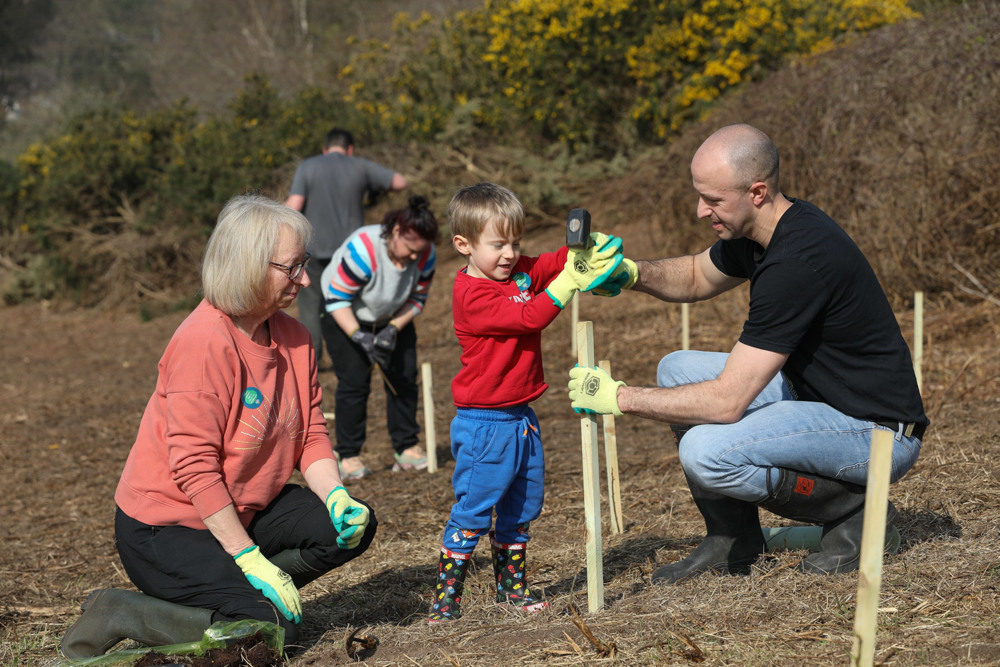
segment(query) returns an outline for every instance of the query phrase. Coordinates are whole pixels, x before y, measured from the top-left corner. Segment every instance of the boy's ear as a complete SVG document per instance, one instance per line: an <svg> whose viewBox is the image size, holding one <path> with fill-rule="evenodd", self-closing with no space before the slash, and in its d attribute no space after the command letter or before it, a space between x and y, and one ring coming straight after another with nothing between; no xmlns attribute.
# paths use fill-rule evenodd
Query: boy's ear
<svg viewBox="0 0 1000 667"><path fill-rule="evenodd" d="M466 237L459 235L454 235L452 241L453 245L459 253L466 256L471 255L472 249L472 244Z"/></svg>

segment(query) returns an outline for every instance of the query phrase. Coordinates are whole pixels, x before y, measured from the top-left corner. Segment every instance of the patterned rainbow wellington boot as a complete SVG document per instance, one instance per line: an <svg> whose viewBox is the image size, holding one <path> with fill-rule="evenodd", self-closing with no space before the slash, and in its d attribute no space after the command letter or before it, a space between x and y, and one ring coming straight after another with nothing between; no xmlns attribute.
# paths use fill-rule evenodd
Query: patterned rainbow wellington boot
<svg viewBox="0 0 1000 667"><path fill-rule="evenodd" d="M428 624L438 624L458 619L461 615L461 602L467 570L472 555L453 552L442 546L439 564L439 574L433 601L428 619Z"/></svg>
<svg viewBox="0 0 1000 667"><path fill-rule="evenodd" d="M505 544L497 542L491 531L490 537L492 548L492 561L497 583L497 604L509 604L529 613L537 612L546 609L550 606L549 602L536 597L530 592L525 579L525 561L526 547L525 543L513 544Z"/></svg>

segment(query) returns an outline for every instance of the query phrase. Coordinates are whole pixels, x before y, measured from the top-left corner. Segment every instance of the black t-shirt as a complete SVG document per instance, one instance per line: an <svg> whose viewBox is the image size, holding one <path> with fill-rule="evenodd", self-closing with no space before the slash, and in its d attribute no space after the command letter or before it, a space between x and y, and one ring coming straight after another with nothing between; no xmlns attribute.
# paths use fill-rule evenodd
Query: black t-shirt
<svg viewBox="0 0 1000 667"><path fill-rule="evenodd" d="M782 370L799 400L824 402L855 419L927 423L908 347L876 275L857 245L831 218L809 202L793 200L793 205L782 215L766 250L749 239L720 240L710 250L711 261L726 275L750 279L750 309L739 340L747 346L790 355Z"/></svg>

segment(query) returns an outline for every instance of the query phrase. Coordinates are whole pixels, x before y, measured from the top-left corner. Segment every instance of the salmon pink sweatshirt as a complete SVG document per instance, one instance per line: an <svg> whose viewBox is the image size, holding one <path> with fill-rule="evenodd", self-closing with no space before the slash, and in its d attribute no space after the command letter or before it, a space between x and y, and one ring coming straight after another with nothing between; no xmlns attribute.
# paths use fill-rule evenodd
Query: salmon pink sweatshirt
<svg viewBox="0 0 1000 667"><path fill-rule="evenodd" d="M272 501L296 469L303 471L317 460L334 458L322 409L312 337L300 322L280 311L269 319L270 346L257 345L239 331L227 315L203 300L176 330L159 363L157 386L147 405L115 495L116 503L126 515L149 525L180 525L205 530L204 519L232 502L245 528L255 513Z"/></svg>

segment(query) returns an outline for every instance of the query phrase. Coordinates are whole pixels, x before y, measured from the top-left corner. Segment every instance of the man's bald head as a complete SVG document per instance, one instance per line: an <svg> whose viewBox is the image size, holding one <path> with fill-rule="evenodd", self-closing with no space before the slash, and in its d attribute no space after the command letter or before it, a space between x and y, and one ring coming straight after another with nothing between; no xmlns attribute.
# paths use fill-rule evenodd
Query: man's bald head
<svg viewBox="0 0 1000 667"><path fill-rule="evenodd" d="M772 193L779 193L779 154L776 146L767 134L748 124L733 124L721 128L708 137L695 154L692 165L699 161L703 162L710 161L718 165L725 164L730 170L733 188L739 190L748 190L755 182L764 182Z"/></svg>

